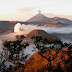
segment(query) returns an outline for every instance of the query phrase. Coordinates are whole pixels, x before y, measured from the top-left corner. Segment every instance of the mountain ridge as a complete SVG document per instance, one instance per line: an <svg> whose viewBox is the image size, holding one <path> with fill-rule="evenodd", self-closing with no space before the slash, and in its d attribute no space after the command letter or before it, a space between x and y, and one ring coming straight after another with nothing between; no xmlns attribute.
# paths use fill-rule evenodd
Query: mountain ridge
<svg viewBox="0 0 72 72"><path fill-rule="evenodd" d="M58 22L69 24L72 24L72 21L68 19L64 18L57 17L49 18L46 16L40 13L41 14L38 14L34 16L26 21L24 22L27 23L46 23L59 21Z"/></svg>

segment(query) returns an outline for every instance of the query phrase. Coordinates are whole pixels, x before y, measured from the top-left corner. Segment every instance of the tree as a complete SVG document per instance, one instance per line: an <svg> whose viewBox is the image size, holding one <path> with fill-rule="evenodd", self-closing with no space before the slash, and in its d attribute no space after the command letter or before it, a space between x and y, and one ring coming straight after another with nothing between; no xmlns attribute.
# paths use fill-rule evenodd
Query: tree
<svg viewBox="0 0 72 72"><path fill-rule="evenodd" d="M38 50L39 51L51 48L51 49L56 48L61 48L61 46L62 42L58 39L54 38L44 38L41 36L34 36L34 35L30 38L34 39L34 43L36 47Z"/></svg>
<svg viewBox="0 0 72 72"><path fill-rule="evenodd" d="M40 56L40 55L48 61L47 68L46 68L46 71L52 72L53 71L53 66L51 65L51 63L57 57L57 55L62 48L62 46L64 47L65 46L66 47L70 46L66 43L63 44L60 40L57 39L51 39L50 40L46 38L39 38L39 36L37 36L37 38L33 36L33 38L35 42L34 43L35 43L35 45L38 50L38 51L41 51L41 52L38 52ZM62 69L60 65L60 64L57 65L57 68L54 70L54 72L56 71L56 72L59 71L60 72L61 71L61 72L65 72ZM50 49L53 49L53 48L59 48L57 49L55 56L52 55ZM43 54L47 49L49 50L49 56L46 57L46 56L43 56ZM71 46L68 48L71 49ZM59 67L61 70L58 69ZM52 58L52 57L54 57ZM38 38L38 39L37 39Z"/></svg>
<svg viewBox="0 0 72 72"><path fill-rule="evenodd" d="M22 40L26 37L23 35L16 35L16 39L18 40Z"/></svg>
<svg viewBox="0 0 72 72"><path fill-rule="evenodd" d="M59 62L57 65L57 67L52 71L55 72L65 72L61 69L63 68L61 66Z"/></svg>
<svg viewBox="0 0 72 72"><path fill-rule="evenodd" d="M17 40L11 41L7 41L9 40L2 41L3 46L3 50L6 51L8 52L6 53L10 53L8 55L9 59L13 61L13 60L16 56L17 60L18 60L20 52L22 51L23 53L23 49L24 49L28 46L30 45L27 43L22 44L22 38L24 38L24 36L22 35L20 35L21 39L20 38Z"/></svg>

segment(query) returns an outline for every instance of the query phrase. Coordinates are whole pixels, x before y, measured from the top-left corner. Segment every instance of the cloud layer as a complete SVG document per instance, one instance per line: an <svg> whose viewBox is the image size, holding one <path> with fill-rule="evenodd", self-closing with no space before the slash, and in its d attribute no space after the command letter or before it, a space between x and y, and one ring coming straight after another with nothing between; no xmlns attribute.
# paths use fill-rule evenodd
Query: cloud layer
<svg viewBox="0 0 72 72"><path fill-rule="evenodd" d="M15 40L15 36L18 35L22 34L26 35L28 33L32 30L36 29L40 29L46 31L48 33L56 33L67 34L72 33L72 26L68 27L51 27L53 28L47 27L38 27L35 25L28 25L22 24L22 25L19 23L17 23L14 28L14 33L12 33L4 35L0 35L0 52L2 49L1 50L2 46L2 43L1 45L2 40L7 40L5 39L10 40ZM65 37L62 37L62 41L64 38Z"/></svg>
<svg viewBox="0 0 72 72"><path fill-rule="evenodd" d="M17 23L14 28L14 32L18 33L22 33L26 34L32 30L37 29L41 29L49 33L66 33L67 34L72 33L72 26L66 27L38 27L35 25L28 25L22 24L22 25L19 23Z"/></svg>

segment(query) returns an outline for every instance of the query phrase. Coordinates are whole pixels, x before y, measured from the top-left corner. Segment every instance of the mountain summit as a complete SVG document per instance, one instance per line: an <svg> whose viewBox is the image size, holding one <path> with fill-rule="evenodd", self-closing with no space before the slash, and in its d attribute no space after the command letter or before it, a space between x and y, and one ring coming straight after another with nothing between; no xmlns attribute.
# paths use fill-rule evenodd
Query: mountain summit
<svg viewBox="0 0 72 72"><path fill-rule="evenodd" d="M38 14L26 21L27 22L33 23L31 22L36 23L34 22L39 23L46 23L51 22L49 18L44 15L40 13L38 13Z"/></svg>
<svg viewBox="0 0 72 72"><path fill-rule="evenodd" d="M44 38L53 38L55 37L49 34L43 30L36 29L34 30L33 30L26 35L26 37L38 36L42 36Z"/></svg>
<svg viewBox="0 0 72 72"><path fill-rule="evenodd" d="M24 22L27 24L39 24L37 23L42 24L42 23L46 24L44 23L55 22L59 22L67 24L72 24L72 21L68 19L64 18L55 17L53 18L49 18L44 15L40 13L42 11L38 10L38 14L34 16L26 21Z"/></svg>

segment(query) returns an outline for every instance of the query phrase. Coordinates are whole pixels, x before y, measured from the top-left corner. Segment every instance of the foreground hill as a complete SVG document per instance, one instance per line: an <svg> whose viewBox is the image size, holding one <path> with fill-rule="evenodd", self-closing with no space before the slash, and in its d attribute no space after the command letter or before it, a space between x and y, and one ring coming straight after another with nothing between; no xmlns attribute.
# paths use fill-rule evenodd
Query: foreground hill
<svg viewBox="0 0 72 72"><path fill-rule="evenodd" d="M46 72L50 71L49 68L50 66L52 68L53 66L53 68L52 72L64 72L62 71L66 72L69 71L67 72L71 72L71 58L70 60L71 52L70 54L68 49L62 49L60 50L55 48L53 49L54 50L50 49L44 51L38 52L33 55L32 56L26 63L25 66L24 72ZM49 59L50 57L50 61ZM51 64L50 65L50 63L51 63Z"/></svg>
<svg viewBox="0 0 72 72"><path fill-rule="evenodd" d="M17 66L15 68L11 68L13 69L9 71L13 72L14 69L14 72L72 72L71 63L72 65L71 59L72 53L71 55L72 48L70 51L68 48L62 49L56 48L52 48L54 49L43 50L45 51L40 51L32 55L29 59L24 65L19 63L15 65Z"/></svg>

